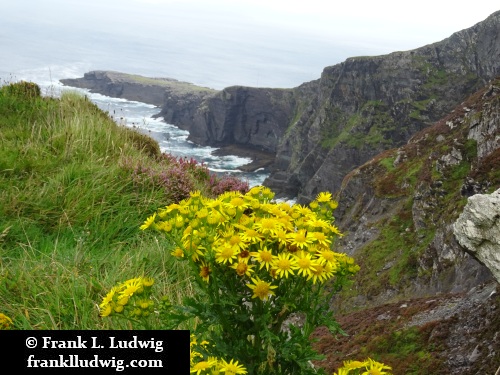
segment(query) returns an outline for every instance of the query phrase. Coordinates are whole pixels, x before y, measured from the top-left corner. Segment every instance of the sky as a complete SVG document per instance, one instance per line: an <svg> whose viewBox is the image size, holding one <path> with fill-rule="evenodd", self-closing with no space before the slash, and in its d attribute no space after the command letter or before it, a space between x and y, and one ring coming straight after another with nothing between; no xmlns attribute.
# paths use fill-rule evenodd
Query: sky
<svg viewBox="0 0 500 375"><path fill-rule="evenodd" d="M460 30L470 27L486 18L494 12L500 10L500 2L492 0L465 1L461 0L451 1L421 0L412 2L389 0L370 1L362 0L352 1L316 0L141 0L104 0L95 3L116 4L111 7L124 7L123 18L127 17L128 11L134 12L134 8L145 6L145 13L167 14L169 8L180 13L187 12L189 16L202 21L208 18L216 20L222 29L226 21L248 28L259 27L276 32L291 31L362 45L378 44L382 48L411 49L441 40ZM94 3L94 0L89 0L85 4Z"/></svg>
<svg viewBox="0 0 500 375"><path fill-rule="evenodd" d="M445 39L455 32L471 27L500 9L499 0L455 1L420 0L411 2L388 0L371 1L299 0L0 0L0 77L8 72L51 66L67 66L81 60L81 68L71 74L82 74L81 69L125 70L129 73L169 77L219 88L232 84L261 85L288 87L319 77L324 67L342 62L348 57L381 55L396 51L410 50Z"/></svg>

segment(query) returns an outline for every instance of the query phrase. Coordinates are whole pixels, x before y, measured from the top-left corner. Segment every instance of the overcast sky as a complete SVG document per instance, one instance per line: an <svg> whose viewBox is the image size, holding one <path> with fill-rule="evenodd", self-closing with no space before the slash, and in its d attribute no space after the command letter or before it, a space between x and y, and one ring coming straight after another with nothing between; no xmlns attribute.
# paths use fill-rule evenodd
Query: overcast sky
<svg viewBox="0 0 500 375"><path fill-rule="evenodd" d="M62 22L69 26L92 29L96 28L117 27L125 31L147 34L159 26L157 22L171 23L203 33L203 28L209 21L212 28L223 30L230 25L238 25L241 29L263 27L268 33L292 31L324 38L335 39L346 43L365 44L381 48L412 49L444 39L454 32L470 27L486 18L495 11L500 10L500 0L455 1L421 0L411 2L399 0L345 0L341 1L329 0L14 0L0 0L1 9L0 20L8 21L12 18L22 17L25 22L42 20L47 23Z"/></svg>
<svg viewBox="0 0 500 375"><path fill-rule="evenodd" d="M319 77L323 67L343 62L346 58L364 55L381 55L396 51L409 50L443 40L455 32L471 27L500 9L500 0L454 1L422 0L412 2L389 0L190 0L0 0L0 75L30 69L51 67L51 74L55 74L57 65L62 73L66 67L78 61L82 61L82 69L120 70L131 73L166 76L220 88L230 84L291 86Z"/></svg>
<svg viewBox="0 0 500 375"><path fill-rule="evenodd" d="M441 40L455 32L470 27L486 18L494 12L500 10L500 4L498 0L457 1L423 0L409 2L400 0L346 0L342 1L328 0L177 0L120 0L120 4L126 4L132 8L139 5L146 5L151 12L159 12L170 9L190 9L194 15L212 17L235 21L241 25L251 27L256 25L285 30L293 30L328 38L335 38L346 42L359 43L373 43L396 46L400 49L410 49ZM222 21L220 27L224 26Z"/></svg>

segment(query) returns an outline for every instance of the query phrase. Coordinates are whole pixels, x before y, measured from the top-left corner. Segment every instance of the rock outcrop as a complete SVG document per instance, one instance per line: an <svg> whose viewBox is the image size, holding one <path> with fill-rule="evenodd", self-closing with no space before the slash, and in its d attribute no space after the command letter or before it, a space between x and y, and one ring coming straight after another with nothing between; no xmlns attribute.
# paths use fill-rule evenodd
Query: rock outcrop
<svg viewBox="0 0 500 375"><path fill-rule="evenodd" d="M470 197L462 213L458 219L454 224L453 229L458 242L462 246L490 270L495 278L500 284L500 188L491 194L477 194Z"/></svg>
<svg viewBox="0 0 500 375"><path fill-rule="evenodd" d="M87 73L81 78L64 79L60 80L61 83L68 86L87 89L91 92L99 93L103 95L151 104L160 107L164 106L168 101L177 100L176 104L181 107L184 106L188 109L194 110L200 103L203 98L216 92L216 90L198 86L188 83L169 78L153 78L111 71L92 71Z"/></svg>

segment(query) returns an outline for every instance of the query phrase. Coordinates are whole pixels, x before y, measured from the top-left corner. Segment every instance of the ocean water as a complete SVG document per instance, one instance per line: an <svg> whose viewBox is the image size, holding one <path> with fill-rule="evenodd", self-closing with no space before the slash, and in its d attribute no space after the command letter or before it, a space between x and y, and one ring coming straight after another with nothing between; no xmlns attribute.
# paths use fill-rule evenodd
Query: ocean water
<svg viewBox="0 0 500 375"><path fill-rule="evenodd" d="M193 159L207 166L209 170L218 175L232 175L248 182L250 186L260 185L268 175L267 171L263 170L252 172L243 172L237 168L252 161L252 159L235 156L218 156L212 155L216 148L197 145L187 139L190 132L180 129L174 125L166 123L163 119L154 117L159 111L158 107L149 104L117 98L113 98L79 89L83 94L88 96L98 107L110 114L118 124L136 129L150 136L158 142L161 151L183 158Z"/></svg>

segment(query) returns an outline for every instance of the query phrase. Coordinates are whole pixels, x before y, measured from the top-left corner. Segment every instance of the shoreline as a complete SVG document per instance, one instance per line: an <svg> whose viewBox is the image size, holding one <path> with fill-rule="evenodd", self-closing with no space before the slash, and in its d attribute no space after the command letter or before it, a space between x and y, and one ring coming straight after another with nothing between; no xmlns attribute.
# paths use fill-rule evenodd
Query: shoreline
<svg viewBox="0 0 500 375"><path fill-rule="evenodd" d="M261 150L247 146L233 144L219 147L213 154L217 156L224 156L235 155L241 157L247 157L253 160L251 162L241 166L237 168L244 172L254 172L259 169L263 168L265 169L271 166L274 162L276 155L272 152Z"/></svg>

